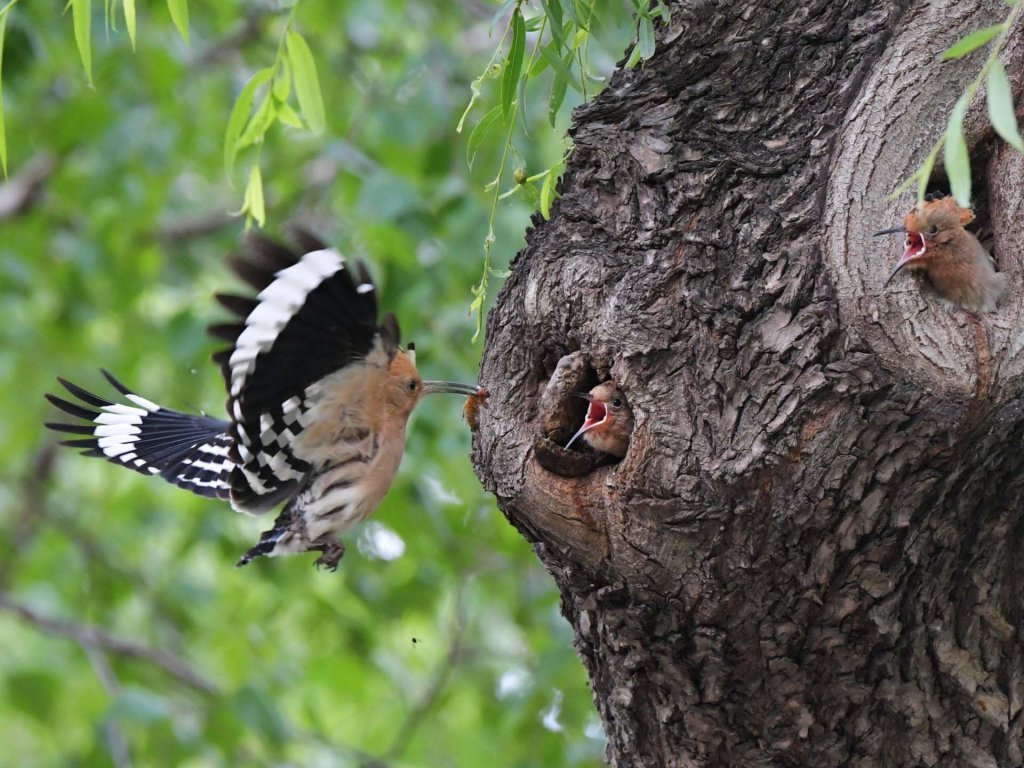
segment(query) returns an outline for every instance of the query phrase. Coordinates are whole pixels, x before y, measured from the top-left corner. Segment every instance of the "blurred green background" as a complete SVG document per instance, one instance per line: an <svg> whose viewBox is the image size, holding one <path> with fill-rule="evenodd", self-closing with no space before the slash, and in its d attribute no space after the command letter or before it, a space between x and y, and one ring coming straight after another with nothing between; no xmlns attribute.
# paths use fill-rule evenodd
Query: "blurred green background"
<svg viewBox="0 0 1024 768"><path fill-rule="evenodd" d="M193 3L188 45L176 33L164 3L138 4L138 46L134 53L119 18L111 31L101 3L92 3L94 89L88 86L74 41L71 16L55 4L22 1L9 12L2 75L11 177L0 188L0 414L0 765L580 766L599 765L604 739L552 582L476 480L468 460L469 438L458 397L433 397L414 415L400 476L372 522L348 537L349 551L336 574L313 570L312 556L259 561L241 570L232 565L271 521L237 516L228 507L55 446L41 423L58 415L43 399L59 375L109 395L97 368L106 367L141 394L169 407L223 414L224 391L203 326L219 317L210 294L234 286L223 264L245 225L238 216L250 150L229 180L222 161L223 137L233 101L250 75L272 62L287 11L274 2ZM467 134L455 133L473 81L491 59L504 25L488 35L497 3L441 0L365 2L302 0L295 22L316 57L328 120L323 136L275 126L261 152L270 234L298 219L373 268L385 308L396 312L425 377L473 381L482 342L471 343L470 288L479 278L491 200L483 187L497 172L502 144L496 134L483 143L471 172L465 160ZM541 171L561 158L570 109L580 98L571 90L554 131L547 123L547 88L531 90L517 145L528 173ZM630 6L608 3L591 49L594 70L608 73L628 42ZM532 203L515 194L498 208L495 266L504 267L522 242ZM496 103L495 85L489 82L469 125Z"/></svg>

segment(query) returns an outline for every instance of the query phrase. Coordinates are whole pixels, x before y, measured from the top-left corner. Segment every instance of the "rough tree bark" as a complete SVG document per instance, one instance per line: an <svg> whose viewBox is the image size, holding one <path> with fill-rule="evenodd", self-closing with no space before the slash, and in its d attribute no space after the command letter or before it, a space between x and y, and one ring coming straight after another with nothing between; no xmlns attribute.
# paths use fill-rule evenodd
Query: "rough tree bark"
<svg viewBox="0 0 1024 768"><path fill-rule="evenodd" d="M481 379L492 391L474 444L477 472L557 581L608 737L607 759L615 766L1018 766L1024 764L1024 655L1021 651L1024 581L1021 508L1024 424L1021 158L993 141L977 104L968 119L979 216L994 232L994 253L1015 287L999 314L980 316L946 308L908 277L881 287L900 250L899 239L871 240L873 230L899 223L913 196L886 197L919 164L984 55L940 65L937 54L961 35L1006 17L1001 2L862 0L699 1L676 6L653 59L639 70L617 73L604 94L576 114L575 149L552 219L535 225L490 316ZM637 415L630 451L623 462L564 477L537 462L540 432L563 440L583 415L564 395L610 376L620 382ZM1023 34L1016 34L1004 58L1016 87L1020 81Z"/></svg>

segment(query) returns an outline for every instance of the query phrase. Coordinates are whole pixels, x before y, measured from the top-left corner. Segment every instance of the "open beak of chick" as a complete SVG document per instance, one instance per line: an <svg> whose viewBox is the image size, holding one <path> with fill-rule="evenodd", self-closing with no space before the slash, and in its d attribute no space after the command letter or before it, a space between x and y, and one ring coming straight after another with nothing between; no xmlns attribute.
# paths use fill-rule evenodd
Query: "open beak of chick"
<svg viewBox="0 0 1024 768"><path fill-rule="evenodd" d="M580 437L591 430L599 427L608 419L608 409L606 405L589 393L572 393L586 400L590 403L589 404L585 420L581 427L572 437L565 447L567 449Z"/></svg>
<svg viewBox="0 0 1024 768"><path fill-rule="evenodd" d="M923 257L927 249L927 243L925 237L922 233L909 231L904 226L900 226L882 230L873 234L876 236L897 233L906 233L905 248L899 261L883 285L887 286L896 275L913 260Z"/></svg>

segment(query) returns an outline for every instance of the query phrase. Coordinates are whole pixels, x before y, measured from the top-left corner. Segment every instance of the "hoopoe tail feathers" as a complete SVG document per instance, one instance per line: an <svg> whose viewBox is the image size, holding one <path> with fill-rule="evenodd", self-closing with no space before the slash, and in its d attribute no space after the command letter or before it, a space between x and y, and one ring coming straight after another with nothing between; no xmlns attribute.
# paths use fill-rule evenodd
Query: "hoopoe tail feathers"
<svg viewBox="0 0 1024 768"><path fill-rule="evenodd" d="M46 423L47 428L79 437L61 442L67 446L82 449L84 455L100 457L147 475L159 475L167 481L205 497L228 498L230 490L228 479L235 464L229 457L231 442L227 422L203 416L183 413L162 407L137 395L106 371L101 372L128 403L110 401L93 394L64 379L57 380L79 402L74 402L49 394L45 397L59 409L81 421L74 423Z"/></svg>

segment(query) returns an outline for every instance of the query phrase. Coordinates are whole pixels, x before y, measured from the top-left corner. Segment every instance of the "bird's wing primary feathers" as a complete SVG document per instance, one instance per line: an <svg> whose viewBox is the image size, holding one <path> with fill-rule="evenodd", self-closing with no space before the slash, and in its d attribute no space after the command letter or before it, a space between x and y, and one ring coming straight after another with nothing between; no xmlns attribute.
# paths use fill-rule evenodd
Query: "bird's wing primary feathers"
<svg viewBox="0 0 1024 768"><path fill-rule="evenodd" d="M147 475L158 475L170 482L204 497L228 498L230 487L228 480L235 464L229 457L231 442L228 422L203 416L186 414L162 407L137 395L107 372L102 372L111 384L130 404L110 401L97 396L63 379L58 380L79 402L72 402L50 394L45 395L48 400L63 411L81 421L74 423L46 423L50 429L81 436L61 444L82 449L84 455L100 457Z"/></svg>
<svg viewBox="0 0 1024 768"><path fill-rule="evenodd" d="M326 393L322 391L330 374L354 364L386 365L398 348L399 328L391 314L378 327L375 288L363 263L348 264L342 256L306 233L296 233L297 251L258 236L248 236L244 254L231 260L232 269L257 292L256 298L234 295L217 295L218 302L236 317L234 322L211 326L210 333L231 345L213 356L222 369L228 392L229 431L233 439L231 458L237 465L230 478L232 504L238 510L251 513L264 512L301 491L318 461L310 450L296 450L297 438L311 422L313 409Z"/></svg>

